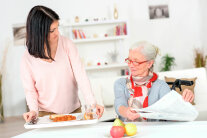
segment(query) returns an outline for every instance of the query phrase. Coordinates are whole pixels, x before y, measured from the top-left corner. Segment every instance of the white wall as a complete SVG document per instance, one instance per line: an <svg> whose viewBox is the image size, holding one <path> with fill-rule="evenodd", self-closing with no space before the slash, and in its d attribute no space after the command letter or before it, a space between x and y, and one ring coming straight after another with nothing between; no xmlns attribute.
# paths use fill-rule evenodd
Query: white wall
<svg viewBox="0 0 207 138"><path fill-rule="evenodd" d="M131 35L132 42L137 39L138 40L147 40L153 43L158 46L161 50L162 55L169 53L176 58L176 62L177 66L174 69L193 68L193 61L192 63L193 56L193 46L200 42L200 32L199 28L200 22L198 19L198 14L199 16L198 10L199 4L198 6L198 1L194 0L179 0L181 1L174 0L170 0L169 3L169 8L170 18L165 20L166 19L160 20L148 20L147 16L142 13L147 13L146 9L142 11L138 10L142 7L135 8L137 4L132 4L130 9L134 9L132 13L131 19L133 26L133 31ZM160 62L160 58L158 57L156 69L157 69ZM135 28L135 23L137 25Z"/></svg>
<svg viewBox="0 0 207 138"><path fill-rule="evenodd" d="M201 43L203 47L205 47L206 50L207 48L207 7L206 9L207 1L205 0L200 0L199 3L200 7L200 11L201 15L200 13L201 22L201 26L200 30L201 28L200 32L201 32L202 43ZM207 54L207 51L206 52Z"/></svg>
<svg viewBox="0 0 207 138"><path fill-rule="evenodd" d="M0 9L1 24L0 27L1 32L0 35L0 66L1 64L2 56L4 52L6 40L8 39L12 40L12 24L25 22L29 10L35 5L40 4L45 5L53 9L60 15L61 19L71 19L77 15L82 18L87 17L112 17L112 12L113 4L117 2L119 17L129 21L129 37L125 43L128 48L134 41L145 40L152 42L161 49L161 55L168 53L176 58L176 66L174 69L178 69L193 68L193 48L201 46L203 44L207 45L207 41L205 38L207 33L207 29L203 23L207 24L206 11L206 0L170 0L166 1L169 5L170 19L149 20L148 11L148 5L152 3L159 4L161 1L145 0L129 0L131 1L122 0L51 0L1 0ZM7 54L6 69L3 75L3 95L5 116L20 115L25 111L25 106L24 95L19 75L19 63L24 47L15 47L11 45ZM160 57L158 57L155 69L157 72L159 69ZM100 49L96 49L98 54L102 51L101 47Z"/></svg>

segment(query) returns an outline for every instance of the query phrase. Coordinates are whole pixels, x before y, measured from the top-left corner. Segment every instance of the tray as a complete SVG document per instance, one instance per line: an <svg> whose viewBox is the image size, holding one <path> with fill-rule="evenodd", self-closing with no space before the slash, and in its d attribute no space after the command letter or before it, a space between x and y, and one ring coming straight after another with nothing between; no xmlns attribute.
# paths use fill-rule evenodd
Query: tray
<svg viewBox="0 0 207 138"><path fill-rule="evenodd" d="M82 120L83 116L83 114L81 113L77 113L73 114L69 114L71 115L76 116L77 120L68 121L56 122L51 122L53 121L49 119L49 115L42 117L38 117L38 120L36 124L31 124L25 123L24 126L27 130L28 129L41 128L56 127L71 126L80 125L93 124L98 123L98 119L88 120ZM68 114L64 114L67 115L68 115Z"/></svg>

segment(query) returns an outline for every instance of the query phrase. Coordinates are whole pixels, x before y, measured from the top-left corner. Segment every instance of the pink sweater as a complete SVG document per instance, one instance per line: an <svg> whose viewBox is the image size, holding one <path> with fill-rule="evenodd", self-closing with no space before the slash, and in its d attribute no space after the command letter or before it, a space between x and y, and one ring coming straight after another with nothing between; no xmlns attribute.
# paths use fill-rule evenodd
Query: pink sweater
<svg viewBox="0 0 207 138"><path fill-rule="evenodd" d="M54 61L50 63L42 60L43 59L37 58L30 55L27 50L24 54L21 63L21 76L28 106L29 106L30 111L33 110L37 112L40 111L44 111L58 113L71 113L76 109L80 107L80 102L78 96L78 86L82 93L87 104L95 104L96 102L93 94L91 88L90 83L85 72L84 67L81 62L77 49L73 43L69 40L63 36L59 36L58 45Z"/></svg>

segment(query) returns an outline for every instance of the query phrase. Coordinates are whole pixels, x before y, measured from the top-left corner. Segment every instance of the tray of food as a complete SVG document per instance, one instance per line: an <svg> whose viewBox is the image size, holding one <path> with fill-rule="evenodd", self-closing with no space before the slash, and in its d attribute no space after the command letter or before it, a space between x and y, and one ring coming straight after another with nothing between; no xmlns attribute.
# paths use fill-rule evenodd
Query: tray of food
<svg viewBox="0 0 207 138"><path fill-rule="evenodd" d="M91 114L87 115L83 113L77 113L73 114L61 114L49 115L42 117L38 117L36 121L31 122L23 124L26 129L43 128L54 127L71 126L79 125L94 124L98 122L97 116L95 114L93 115Z"/></svg>

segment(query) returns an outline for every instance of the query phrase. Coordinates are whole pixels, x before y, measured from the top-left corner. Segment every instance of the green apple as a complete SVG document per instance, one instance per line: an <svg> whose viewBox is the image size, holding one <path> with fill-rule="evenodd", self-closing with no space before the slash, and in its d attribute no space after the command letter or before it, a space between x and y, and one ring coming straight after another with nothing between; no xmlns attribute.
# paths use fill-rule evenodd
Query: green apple
<svg viewBox="0 0 207 138"><path fill-rule="evenodd" d="M120 119L116 118L113 124L113 126L121 126L125 127L125 125Z"/></svg>

